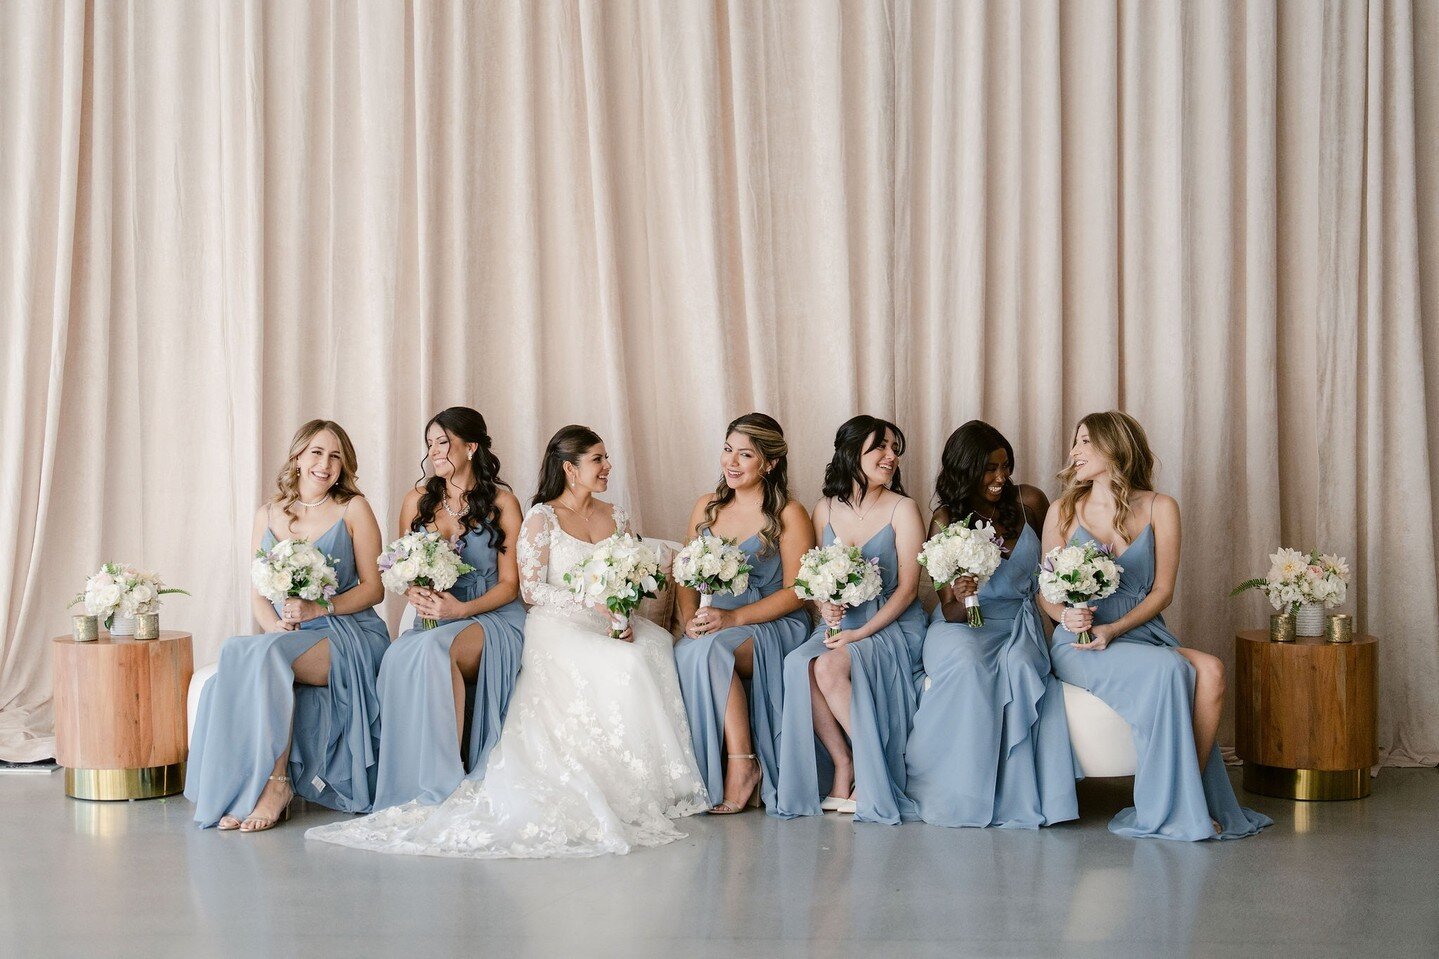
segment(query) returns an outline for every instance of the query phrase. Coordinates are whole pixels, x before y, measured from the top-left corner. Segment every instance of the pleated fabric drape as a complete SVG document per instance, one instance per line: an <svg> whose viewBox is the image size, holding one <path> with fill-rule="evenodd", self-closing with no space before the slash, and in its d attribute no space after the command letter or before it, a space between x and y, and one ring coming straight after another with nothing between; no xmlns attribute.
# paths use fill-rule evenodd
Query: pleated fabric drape
<svg viewBox="0 0 1439 959"><path fill-rule="evenodd" d="M48 638L68 628L64 605L102 559L138 561L195 594L168 601L163 621L193 630L201 662L248 625L248 526L299 422L320 415L345 423L359 447L362 485L390 533L401 494L419 476L422 422L444 405L471 404L487 415L508 480L527 499L546 438L569 421L599 429L616 463L613 489L647 532L677 538L696 494L714 483L723 424L751 408L773 412L788 429L796 493L812 504L837 424L859 410L893 417L907 430L906 485L928 503L944 437L963 420L982 416L1013 440L1021 478L1053 493L1075 419L1087 411L1121 406L1145 423L1186 521L1179 598L1169 618L1185 643L1230 658L1234 630L1263 623L1262 600L1225 598L1280 543L1344 553L1355 570L1349 610L1381 640L1381 739L1388 763L1439 763L1439 525L1431 434L1439 416L1439 61L1439 5L1422 2L1217 3L1140 0L765 2L674 0L177 4L20 0L0 5L0 372L0 758L35 759L52 750Z"/></svg>

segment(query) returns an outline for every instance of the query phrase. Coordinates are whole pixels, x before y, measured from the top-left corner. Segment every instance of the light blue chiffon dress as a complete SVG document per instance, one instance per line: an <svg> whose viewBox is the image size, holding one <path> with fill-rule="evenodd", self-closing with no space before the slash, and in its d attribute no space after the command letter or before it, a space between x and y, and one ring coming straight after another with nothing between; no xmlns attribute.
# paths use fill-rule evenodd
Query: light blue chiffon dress
<svg viewBox="0 0 1439 959"><path fill-rule="evenodd" d="M386 625L373 608L351 614L322 616L302 624L298 630L230 638L222 645L217 672L201 694L189 756L185 796L196 804L195 821L203 827L213 826L226 814L242 819L251 813L288 739L291 743L288 769L295 795L339 811L361 813L371 808L379 750L380 710L374 681L390 639ZM351 536L343 517L313 544L334 561L340 594L359 584ZM295 684L292 662L322 639L329 642L330 665L327 686ZM262 547L271 548L279 539L267 528Z"/></svg>
<svg viewBox="0 0 1439 959"><path fill-rule="evenodd" d="M855 776L856 820L893 824L918 818L917 806L907 793L904 754L916 705L925 623L924 611L917 598L888 626L864 640L846 646L851 662L851 739ZM782 818L822 814L820 804L831 770L827 753L814 735L810 683L811 662L825 652L825 626L819 627L806 642L786 657L779 757L779 778L776 802L767 811ZM861 549L865 557L878 557L883 583L880 597L846 611L841 625L847 629L859 628L872 617L897 588L899 563L892 523L879 530ZM834 542L835 534L827 523L824 533L824 545Z"/></svg>
<svg viewBox="0 0 1439 959"><path fill-rule="evenodd" d="M675 645L674 652L697 762L709 795L717 801L723 794L725 755L723 722L734 669L735 649L753 637L753 675L746 683L753 747L762 769L761 795L766 806L774 806L778 778L778 747L784 687L784 658L803 643L811 630L808 615L801 609L769 622L726 629L700 637L684 637ZM733 595L715 595L713 606L730 610L757 602L784 588L782 560L778 550L766 555L761 553L762 541L758 533L739 544L752 567L746 592Z"/></svg>
<svg viewBox="0 0 1439 959"><path fill-rule="evenodd" d="M1137 757L1133 806L1123 810L1109 823L1110 832L1129 837L1156 837L1179 840L1230 839L1253 835L1272 823L1271 818L1239 806L1216 744L1201 775L1197 759L1192 720L1195 677L1192 665L1177 652L1179 640L1168 630L1161 616L1157 616L1116 638L1102 651L1075 649L1075 634L1058 625L1052 637L1052 667L1061 680L1088 690L1120 714L1132 727ZM1093 605L1095 623L1114 622L1141 603L1153 588L1155 576L1155 542L1151 522L1117 560L1123 570L1117 592ZM1075 544L1099 540L1080 526L1070 541ZM1221 832L1216 836L1210 819L1219 821Z"/></svg>
<svg viewBox="0 0 1439 959"><path fill-rule="evenodd" d="M489 753L497 741L520 667L526 611L517 598L494 610L461 619L443 621L434 629L411 628L394 641L381 663L377 685L384 725L374 809L379 810L415 799L431 805L445 800L466 777L482 778ZM462 763L461 745L457 738L450 649L460 632L473 625L484 627L485 639L476 682L466 690L472 704L467 753ZM476 568L459 579L449 592L466 603L491 590L498 580L498 557L490 532L482 529L466 532L458 548L463 561Z"/></svg>
<svg viewBox="0 0 1439 959"><path fill-rule="evenodd" d="M946 621L941 605L934 610L923 648L924 683L907 750L908 793L918 805L920 818L933 825L1032 828L1078 818L1075 788L1076 766L1069 739L1061 682L1051 674L1049 652L1036 599L1040 539L1026 523L1012 550L978 593L984 624L978 627Z"/></svg>

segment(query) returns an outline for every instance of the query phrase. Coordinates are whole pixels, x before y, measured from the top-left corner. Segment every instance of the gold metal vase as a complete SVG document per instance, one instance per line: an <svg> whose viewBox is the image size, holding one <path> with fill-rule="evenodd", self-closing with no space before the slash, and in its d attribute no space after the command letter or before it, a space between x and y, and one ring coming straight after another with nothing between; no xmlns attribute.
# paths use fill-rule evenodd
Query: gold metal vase
<svg viewBox="0 0 1439 959"><path fill-rule="evenodd" d="M1286 613L1277 613L1270 616L1270 641L1278 643L1294 643L1296 636L1296 619L1294 615Z"/></svg>
<svg viewBox="0 0 1439 959"><path fill-rule="evenodd" d="M79 614L72 617L72 635L75 642L91 642L98 640L98 617L93 615Z"/></svg>
<svg viewBox="0 0 1439 959"><path fill-rule="evenodd" d="M142 613L135 616L135 626L134 639L139 640L154 640L159 638L159 618L158 613Z"/></svg>

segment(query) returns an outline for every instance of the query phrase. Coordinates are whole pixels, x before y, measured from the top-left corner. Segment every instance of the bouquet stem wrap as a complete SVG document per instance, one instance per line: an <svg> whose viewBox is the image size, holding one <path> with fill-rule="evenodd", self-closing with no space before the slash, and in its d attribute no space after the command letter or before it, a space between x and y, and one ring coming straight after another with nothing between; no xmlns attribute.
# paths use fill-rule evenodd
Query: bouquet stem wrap
<svg viewBox="0 0 1439 959"><path fill-rule="evenodd" d="M967 622L970 627L979 627L984 625L984 620L977 595L965 596L965 605L967 612Z"/></svg>
<svg viewBox="0 0 1439 959"><path fill-rule="evenodd" d="M1077 645L1087 645L1091 643L1093 638L1091 631L1086 629L1077 634L1075 641ZM1087 610L1091 608L1084 604L1077 604L1070 608Z"/></svg>

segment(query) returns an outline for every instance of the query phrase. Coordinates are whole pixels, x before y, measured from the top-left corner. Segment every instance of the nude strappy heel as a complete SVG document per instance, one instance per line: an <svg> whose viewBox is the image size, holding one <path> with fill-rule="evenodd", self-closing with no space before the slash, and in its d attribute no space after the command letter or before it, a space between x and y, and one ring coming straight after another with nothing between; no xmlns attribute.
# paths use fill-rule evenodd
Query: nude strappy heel
<svg viewBox="0 0 1439 959"><path fill-rule="evenodd" d="M280 821L288 821L290 817L290 807L294 797L294 791L291 787L291 795L287 800L278 818L268 818L251 815L240 824L240 830L245 833L264 831L271 829ZM268 776L268 781L288 784L290 780L288 776L272 776ZM257 825L250 826L251 822Z"/></svg>
<svg viewBox="0 0 1439 959"><path fill-rule="evenodd" d="M761 788L764 777L761 773L761 779L757 781L747 799L737 804L727 801L723 801L707 810L711 815L729 815L741 812L748 808L757 808L761 806ZM734 759L757 760L757 754L727 754L726 759Z"/></svg>

